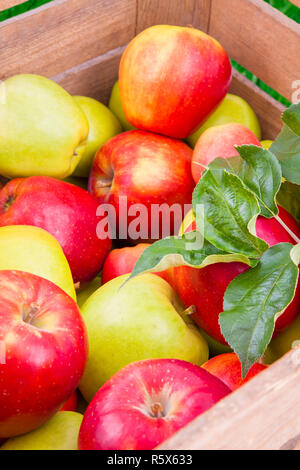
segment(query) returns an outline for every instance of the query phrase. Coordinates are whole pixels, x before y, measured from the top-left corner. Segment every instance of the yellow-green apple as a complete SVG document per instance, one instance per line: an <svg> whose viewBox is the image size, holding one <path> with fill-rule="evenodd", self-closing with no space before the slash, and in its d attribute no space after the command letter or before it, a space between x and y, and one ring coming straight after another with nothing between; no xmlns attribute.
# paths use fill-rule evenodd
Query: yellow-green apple
<svg viewBox="0 0 300 470"><path fill-rule="evenodd" d="M255 134L258 139L261 139L261 128L257 117L254 111L244 99L238 96L228 93L221 103L198 130L192 133L186 140L193 148L200 137L206 129L219 125L228 124L233 122L241 124L247 127Z"/></svg>
<svg viewBox="0 0 300 470"><path fill-rule="evenodd" d="M60 245L54 237L46 231L38 227L15 225L13 226L6 226L0 227L0 270L14 270L25 271L47 279L57 285L69 295L76 300L76 295L74 285L70 268L62 249Z"/></svg>
<svg viewBox="0 0 300 470"><path fill-rule="evenodd" d="M235 353L224 353L216 356L210 359L205 363L201 366L206 370L224 382L232 391L235 390L253 378L253 377L267 368L267 366L259 363L255 363L250 369L244 379L242 377L241 363L238 357Z"/></svg>
<svg viewBox="0 0 300 470"><path fill-rule="evenodd" d="M207 344L188 314L184 309L175 292L167 282L153 274L143 274L125 282L130 275L123 275L112 280L101 287L86 301L81 310L87 327L89 339L89 357L85 372L80 384L80 390L86 400L90 401L101 386L115 373L127 364L139 360L154 358L175 358L185 360L200 365L208 359L208 349Z"/></svg>
<svg viewBox="0 0 300 470"><path fill-rule="evenodd" d="M276 337L272 339L266 351L265 358L267 363L271 363L275 361L281 357L294 347L300 346L300 316L299 313L297 317L293 323L280 334Z"/></svg>
<svg viewBox="0 0 300 470"><path fill-rule="evenodd" d="M96 214L99 205L96 199L86 191L76 186L50 177L37 176L26 178L17 178L8 182L0 192L0 226L17 225L30 225L37 226L46 230L54 236L60 244L69 263L73 277L74 282L90 281L100 270L103 262L111 247L111 240L108 236L101 238L97 232L97 225L101 219Z"/></svg>
<svg viewBox="0 0 300 470"><path fill-rule="evenodd" d="M152 450L177 431L199 415L206 411L230 393L230 389L220 380L199 366L181 360L167 359L158 359L140 361L129 365L117 373L101 388L90 403L84 416L79 435L79 450Z"/></svg>
<svg viewBox="0 0 300 470"><path fill-rule="evenodd" d="M273 142L272 140L265 140L261 141L261 146L265 149L269 149L271 146Z"/></svg>
<svg viewBox="0 0 300 470"><path fill-rule="evenodd" d="M238 151L233 147L236 145L253 144L251 145L261 146L260 142L256 136L248 128L241 124L235 123L230 123L228 124L220 125L207 129L199 138L194 149L192 161L192 174L195 182L198 182L205 168L216 158L221 157L224 159L239 155Z"/></svg>
<svg viewBox="0 0 300 470"><path fill-rule="evenodd" d="M73 299L57 286L49 281L33 274L13 270L0 272L0 340L3 347L0 368L0 439L23 434L37 428L50 418L62 405L75 390L82 376L87 359L88 347L86 328L78 307Z"/></svg>
<svg viewBox="0 0 300 470"><path fill-rule="evenodd" d="M126 131L135 129L127 120L122 106L120 94L120 90L119 81L116 81L112 89L109 102L109 107L112 112L113 112L120 122L124 131Z"/></svg>
<svg viewBox="0 0 300 470"><path fill-rule="evenodd" d="M131 124L137 128L162 134L177 138L186 138L201 124L216 107L225 96L228 91L231 79L231 67L229 58L222 46L213 38L195 28L164 25L157 25L144 30L129 43L122 56L119 71L119 76L121 100L126 117Z"/></svg>
<svg viewBox="0 0 300 470"><path fill-rule="evenodd" d="M186 144L175 139L143 131L129 131L118 135L111 139L100 148L95 157L89 180L89 191L98 198L99 202L109 204L114 208L116 215L116 230L119 238L128 238L137 242L160 238L177 233L179 225L182 221L185 205L191 204L194 183L191 173L191 167L192 151ZM167 217L163 218L165 210ZM174 212L171 207L175 207Z"/></svg>
<svg viewBox="0 0 300 470"><path fill-rule="evenodd" d="M96 151L108 140L123 131L121 125L117 118L105 105L94 99L82 96L75 96L74 98L76 102L80 107L88 119L89 125L89 132L85 150L79 163L74 172L74 176L84 177L88 177L90 170Z"/></svg>
<svg viewBox="0 0 300 470"><path fill-rule="evenodd" d="M1 450L78 450L78 437L83 418L82 414L71 411L65 411L55 414L53 417L39 428L24 435L9 439L0 449Z"/></svg>
<svg viewBox="0 0 300 470"><path fill-rule="evenodd" d="M77 292L77 303L80 309L82 307L85 302L101 285L101 276L99 275L87 283L85 283L81 284Z"/></svg>
<svg viewBox="0 0 300 470"><path fill-rule="evenodd" d="M134 246L121 248L112 250L107 257L104 263L102 273L102 285L113 279L124 274L131 273L136 263L143 252L151 245L146 243L141 243ZM166 270L154 274L156 274L164 279L172 286L173 282L173 275L174 269L170 268Z"/></svg>
<svg viewBox="0 0 300 470"><path fill-rule="evenodd" d="M81 109L70 95L61 86L46 78L38 75L24 74L14 76L1 83L0 96L2 97L0 109L0 174L10 178L37 175L46 175L60 178L64 178L73 173L80 160L85 148L89 127L87 119Z"/></svg>
<svg viewBox="0 0 300 470"><path fill-rule="evenodd" d="M76 389L70 396L60 409L59 411L75 411L77 410L78 402L78 395Z"/></svg>
<svg viewBox="0 0 300 470"><path fill-rule="evenodd" d="M249 269L248 265L238 262L230 263L216 263L200 269L184 266L174 268L174 282L175 288L182 301L186 307L195 306L196 310L191 316L197 324L210 336L222 344L227 344L221 332L218 321L219 315L223 310L223 300L225 292L229 284L235 277ZM295 244L294 240L277 220L274 217L269 219L259 216L256 222L256 233L258 237L263 239L271 246L283 242ZM294 321L300 310L300 282L298 282L294 299L277 320L273 337L280 333ZM294 218L284 209L279 206L279 216L282 220L296 236L300 237L300 229ZM187 215L188 222L183 223L186 232L196 229L195 219L191 213Z"/></svg>

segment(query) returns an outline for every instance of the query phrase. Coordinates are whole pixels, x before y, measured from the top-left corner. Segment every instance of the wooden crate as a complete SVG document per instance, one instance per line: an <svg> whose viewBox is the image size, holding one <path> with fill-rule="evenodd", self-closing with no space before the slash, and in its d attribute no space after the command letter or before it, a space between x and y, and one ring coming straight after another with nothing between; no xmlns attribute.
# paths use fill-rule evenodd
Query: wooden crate
<svg viewBox="0 0 300 470"><path fill-rule="evenodd" d="M291 101L293 91L292 84L300 78L299 48L300 44L300 26L261 0L55 0L36 9L0 23L0 80L17 73L37 73L52 78L63 86L72 94L83 94L107 102L111 88L117 77L119 60L126 45L138 32L153 24L192 25L209 33L221 42L231 57ZM300 348L289 353L247 384L227 397L159 447L163 449L300 449ZM255 110L260 119L264 139L274 138L280 130L282 106L245 77L234 71L231 91L245 98ZM0 0L1 10L23 2L15 0ZM295 4L300 8L300 0L294 0Z"/></svg>

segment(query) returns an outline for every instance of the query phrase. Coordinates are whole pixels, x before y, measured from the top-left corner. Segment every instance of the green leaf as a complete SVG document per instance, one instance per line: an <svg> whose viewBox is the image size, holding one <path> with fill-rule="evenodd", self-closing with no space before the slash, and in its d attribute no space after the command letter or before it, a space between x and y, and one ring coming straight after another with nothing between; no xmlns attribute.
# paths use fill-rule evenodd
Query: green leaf
<svg viewBox="0 0 300 470"><path fill-rule="evenodd" d="M239 261L249 265L251 264L248 258L242 255L225 253L215 247L205 240L199 232L193 231L185 234L181 237L169 237L155 242L144 251L138 260L133 270L129 279L141 273L150 271L155 272L163 271L171 267L186 265L197 268L201 268L210 264L221 262L228 262Z"/></svg>
<svg viewBox="0 0 300 470"><path fill-rule="evenodd" d="M276 320L291 302L294 296L299 273L298 266L300 255L300 245L294 246L288 243L280 243L269 248L263 255L255 268L250 269L237 277L230 283L225 293L223 307L224 311L219 315L219 322L222 333L227 341L239 357L242 364L242 371L244 377L251 367L264 353L272 337Z"/></svg>
<svg viewBox="0 0 300 470"><path fill-rule="evenodd" d="M286 209L296 220L300 225L300 186L296 184L290 183L288 180L282 183L279 193L277 195L277 200L278 204Z"/></svg>
<svg viewBox="0 0 300 470"><path fill-rule="evenodd" d="M193 193L193 209L196 216L196 223L197 227L204 225L204 235L207 240L219 249L225 252L242 254L249 258L258 259L268 247L266 243L255 236L255 223L260 210L256 197L244 184L239 177L223 169L210 169L205 171L202 177L199 181ZM204 207L204 211L199 210Z"/></svg>
<svg viewBox="0 0 300 470"><path fill-rule="evenodd" d="M270 149L278 159L281 165L283 178L295 184L300 184L300 103L289 106L291 107L284 111L282 118L284 125L282 130L271 146Z"/></svg>
<svg viewBox="0 0 300 470"><path fill-rule="evenodd" d="M211 168L224 168L239 177L248 188L256 194L260 207L261 214L268 219L278 214L278 209L276 203L276 196L280 188L282 177L280 164L274 155L270 151L254 145L235 146L240 156L230 158L225 160L219 158L213 161L209 166Z"/></svg>

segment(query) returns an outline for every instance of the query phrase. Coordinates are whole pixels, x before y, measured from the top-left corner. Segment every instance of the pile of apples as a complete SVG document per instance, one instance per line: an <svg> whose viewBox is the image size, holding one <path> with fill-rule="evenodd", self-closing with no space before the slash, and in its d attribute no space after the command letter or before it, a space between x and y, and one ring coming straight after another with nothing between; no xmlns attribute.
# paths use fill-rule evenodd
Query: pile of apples
<svg viewBox="0 0 300 470"><path fill-rule="evenodd" d="M226 344L218 324L225 290L232 279L249 267L241 263L219 263L200 269L180 267L157 273L146 273L125 282L139 257L153 240L153 232L160 238L164 235L161 220L156 227L151 227L150 208L156 204L179 205L183 208L191 203L193 190L205 167L216 157L231 157L237 154L234 145L250 144L269 146L269 142L261 142L260 126L254 111L242 98L228 93L231 80L230 60L223 48L215 39L196 29L171 26L157 26L146 29L130 42L121 59L118 82L114 86L108 108L94 99L80 96L73 97L51 80L35 75L16 75L0 84L0 170L2 185L0 192L0 440L4 441L1 449L153 449L178 430L265 368L265 364L256 363L242 380L240 361ZM273 361L289 349L293 336L291 329L300 328L291 323L300 310L300 289L276 325L276 344L271 353ZM271 245L281 242L295 243L276 220L258 217L256 233ZM134 205L143 205L149 211L139 216L140 236L137 240L127 229L135 218ZM281 207L280 218L298 235L300 229L292 217ZM114 231L106 216L107 204L115 209L117 223ZM191 211L186 217L181 233L192 229L195 223ZM170 234L178 234L178 224L171 220ZM127 204L125 210L120 201L126 196Z"/></svg>

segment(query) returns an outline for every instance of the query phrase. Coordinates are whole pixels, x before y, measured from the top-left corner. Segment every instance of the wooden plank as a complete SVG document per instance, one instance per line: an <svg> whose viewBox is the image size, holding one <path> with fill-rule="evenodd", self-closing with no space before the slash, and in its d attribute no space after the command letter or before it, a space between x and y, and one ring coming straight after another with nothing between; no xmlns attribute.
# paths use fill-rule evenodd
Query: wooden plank
<svg viewBox="0 0 300 470"><path fill-rule="evenodd" d="M104 55L91 60L83 64L81 64L51 78L64 87L67 91L73 95L79 95L88 96L97 99L106 105L108 102L111 90L114 83L118 77L119 62L125 46L112 50Z"/></svg>
<svg viewBox="0 0 300 470"><path fill-rule="evenodd" d="M248 383L224 399L207 412L200 416L158 448L165 449L190 450L194 449L211 450L250 450L299 449L300 443L300 405L299 394L300 372L300 346L290 352Z"/></svg>
<svg viewBox="0 0 300 470"><path fill-rule="evenodd" d="M262 0L212 0L209 33L221 42L231 57L291 101L292 90L292 83L300 77L299 45L300 41L300 25L295 22Z"/></svg>
<svg viewBox="0 0 300 470"><path fill-rule="evenodd" d="M0 11L2 11L6 9L10 8L14 6L21 5L19 4L25 3L25 0L19 0L21 1L15 0L1 0L0 6L1 10Z"/></svg>
<svg viewBox="0 0 300 470"><path fill-rule="evenodd" d="M36 73L50 77L97 57L128 42L134 36L136 17L136 0L66 0L56 0L41 7L0 23L0 80L17 73Z"/></svg>
<svg viewBox="0 0 300 470"><path fill-rule="evenodd" d="M258 86L242 75L233 68L233 77L230 92L242 97L251 105L258 117L262 128L262 135L264 139L274 139L280 131L282 127L281 115L285 108L285 107L258 87Z"/></svg>
<svg viewBox="0 0 300 470"><path fill-rule="evenodd" d="M169 24L181 26L186 26L191 25L205 31L207 31L209 21L210 7L210 0L138 0L137 13L137 27L136 32L138 33L148 27L157 24Z"/></svg>

